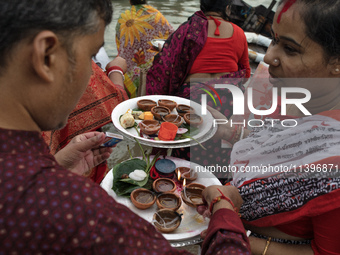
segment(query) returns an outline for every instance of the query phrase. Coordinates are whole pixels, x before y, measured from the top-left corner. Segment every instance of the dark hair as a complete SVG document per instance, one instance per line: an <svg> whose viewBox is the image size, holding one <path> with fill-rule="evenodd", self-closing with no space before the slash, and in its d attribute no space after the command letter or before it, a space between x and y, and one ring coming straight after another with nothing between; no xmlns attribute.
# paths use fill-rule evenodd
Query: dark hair
<svg viewBox="0 0 340 255"><path fill-rule="evenodd" d="M130 4L133 5L146 4L146 0L130 0Z"/></svg>
<svg viewBox="0 0 340 255"><path fill-rule="evenodd" d="M204 13L211 12L216 12L220 14L223 19L227 20L228 18L226 11L227 6L232 4L232 0L200 0L200 8Z"/></svg>
<svg viewBox="0 0 340 255"><path fill-rule="evenodd" d="M301 3L305 5L300 11L300 15L304 21L306 28L306 33L309 38L320 45L323 49L326 55L325 57L328 62L332 57L339 57L340 55L340 1L336 0L297 0L296 3L297 4ZM289 0L280 0L279 5L286 3Z"/></svg>
<svg viewBox="0 0 340 255"><path fill-rule="evenodd" d="M75 35L89 34L93 33L97 30L99 18L103 19L106 25L110 23L112 18L112 5L111 0L9 0L0 0L0 57L0 68L4 67L12 48L18 43L25 38L33 37L42 30L49 30L55 32L60 38L62 44L68 44Z"/></svg>

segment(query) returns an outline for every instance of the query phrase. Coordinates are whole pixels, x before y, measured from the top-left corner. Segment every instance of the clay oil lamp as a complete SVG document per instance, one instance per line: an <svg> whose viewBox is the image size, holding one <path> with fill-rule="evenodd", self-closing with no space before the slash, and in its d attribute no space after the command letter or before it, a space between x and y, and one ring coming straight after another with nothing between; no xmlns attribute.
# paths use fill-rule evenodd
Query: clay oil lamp
<svg viewBox="0 0 340 255"><path fill-rule="evenodd" d="M159 131L160 127L160 123L156 120L144 120L138 124L143 134L150 135L155 134Z"/></svg>
<svg viewBox="0 0 340 255"><path fill-rule="evenodd" d="M192 182L197 179L197 172L196 172L192 169L188 167L179 167L175 169L175 172L177 176L177 179L181 182L183 182L185 178L186 179L186 183L188 184Z"/></svg>
<svg viewBox="0 0 340 255"><path fill-rule="evenodd" d="M201 189L202 191L207 187L203 185L198 183L191 183L187 185L187 188L194 189Z"/></svg>
<svg viewBox="0 0 340 255"><path fill-rule="evenodd" d="M167 115L162 117L163 121L172 123L176 125L178 127L179 127L184 123L184 119L179 115L175 114L169 114Z"/></svg>
<svg viewBox="0 0 340 255"><path fill-rule="evenodd" d="M185 113L183 117L185 121L188 125L194 126L198 126L202 124L203 122L203 118L200 116L196 114L190 113Z"/></svg>
<svg viewBox="0 0 340 255"><path fill-rule="evenodd" d="M184 203L191 207L197 208L196 207L204 204L202 195L203 189L195 187L195 186L190 186L190 184L186 188L186 179L184 179L183 183L183 187L184 187L181 193L181 196Z"/></svg>
<svg viewBox="0 0 340 255"><path fill-rule="evenodd" d="M180 105L177 105L176 109L178 114L183 117L185 113L195 113L195 110L190 106L182 104L178 104Z"/></svg>
<svg viewBox="0 0 340 255"><path fill-rule="evenodd" d="M177 229L180 225L181 221L181 215L179 214L175 211L167 209L162 209L160 210L154 214L153 219L153 223L157 230L163 233L168 233L172 232Z"/></svg>
<svg viewBox="0 0 340 255"><path fill-rule="evenodd" d="M131 200L132 203L139 209L145 210L146 209L150 207L155 203L156 199L157 198L155 194L149 190L142 188L140 188L133 191L130 196Z"/></svg>
<svg viewBox="0 0 340 255"><path fill-rule="evenodd" d="M153 190L158 193L162 193L169 192L171 193L175 191L176 190L176 186L175 182L170 179L166 178L157 178L153 183Z"/></svg>
<svg viewBox="0 0 340 255"><path fill-rule="evenodd" d="M174 193L166 192L161 194L157 197L156 203L159 209L167 209L177 211L180 207L182 205L182 201L180 197Z"/></svg>
<svg viewBox="0 0 340 255"><path fill-rule="evenodd" d="M160 106L164 106L170 109L171 112L175 107L176 109L177 103L171 100L164 99L160 99L159 101L158 99L158 105Z"/></svg>
<svg viewBox="0 0 340 255"><path fill-rule="evenodd" d="M175 172L176 166L176 165L172 160L166 159L160 159L156 161L155 166L157 172L161 178L173 178Z"/></svg>
<svg viewBox="0 0 340 255"><path fill-rule="evenodd" d="M143 99L138 101L137 100L137 105L140 110L145 111L150 111L152 107L157 106L157 103L155 101L148 99Z"/></svg>
<svg viewBox="0 0 340 255"><path fill-rule="evenodd" d="M153 106L155 107L151 108L151 112L154 116L154 118L158 120L162 120L162 116L163 117L167 115L171 113L169 112L171 112L169 108L162 106Z"/></svg>

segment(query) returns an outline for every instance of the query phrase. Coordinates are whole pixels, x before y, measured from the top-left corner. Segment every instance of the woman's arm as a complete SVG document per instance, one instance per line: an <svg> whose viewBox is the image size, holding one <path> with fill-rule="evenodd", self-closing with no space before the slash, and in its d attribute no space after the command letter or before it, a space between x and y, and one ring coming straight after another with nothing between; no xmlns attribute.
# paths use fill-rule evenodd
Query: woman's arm
<svg viewBox="0 0 340 255"><path fill-rule="evenodd" d="M120 86L124 88L124 73L126 72L127 68L127 64L125 59L121 57L117 56L117 57L107 64L106 69L107 70L111 67L116 66L122 69L122 73L118 71L120 71L121 70L114 71L107 74L109 78L112 82L114 84Z"/></svg>
<svg viewBox="0 0 340 255"><path fill-rule="evenodd" d="M265 254L266 255L288 255L286 254L293 255L313 255L314 253L312 249L311 245L299 245L285 244L271 241L269 245ZM267 240L250 236L249 238L251 249L253 255L262 255L265 249L267 244Z"/></svg>

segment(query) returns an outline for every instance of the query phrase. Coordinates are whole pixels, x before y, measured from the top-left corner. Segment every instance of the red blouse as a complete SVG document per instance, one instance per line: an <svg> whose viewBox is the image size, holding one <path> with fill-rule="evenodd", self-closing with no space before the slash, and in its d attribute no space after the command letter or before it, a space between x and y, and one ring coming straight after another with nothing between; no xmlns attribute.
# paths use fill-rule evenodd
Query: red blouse
<svg viewBox="0 0 340 255"><path fill-rule="evenodd" d="M241 28L234 24L230 23L233 27L234 31L232 36L228 38L218 38L208 37L206 42L203 48L195 60L193 65L190 71L190 74L199 73L214 73L235 72L241 69L246 69L246 77L250 77L250 69L248 53L248 46L244 32Z"/></svg>

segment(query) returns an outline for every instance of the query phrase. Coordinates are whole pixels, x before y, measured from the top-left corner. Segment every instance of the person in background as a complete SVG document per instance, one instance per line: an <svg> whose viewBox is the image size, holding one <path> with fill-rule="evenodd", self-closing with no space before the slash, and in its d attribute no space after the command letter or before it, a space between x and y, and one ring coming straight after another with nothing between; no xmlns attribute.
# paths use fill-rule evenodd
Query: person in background
<svg viewBox="0 0 340 255"><path fill-rule="evenodd" d="M119 18L116 27L116 42L118 55L127 60L127 71L125 74L124 86L130 98L136 97L140 81L140 73L141 69L149 69L155 55L158 51L153 48L151 42L154 39L167 39L170 34L174 31L172 27L164 16L155 8L147 4L147 0L130 0L131 8L122 13Z"/></svg>
<svg viewBox="0 0 340 255"><path fill-rule="evenodd" d="M152 65L147 75L147 94L152 95L173 95L188 98L190 90L190 79L211 78L246 77L250 77L250 71L247 41L243 30L234 24L228 21L232 1L228 1L220 0L216 1L208 0L201 0L200 5L201 11L196 12L189 20L181 25L166 41L160 53L156 55Z"/></svg>
<svg viewBox="0 0 340 255"><path fill-rule="evenodd" d="M188 254L172 247L153 226L110 197L99 185L80 175L108 158L113 149L100 147L105 138L105 134L94 131L76 136L62 149L52 157L40 131L54 130L65 126L69 114L74 108L88 84L92 70L92 58L103 44L105 27L112 20L112 4L110 0L0 0L0 54L2 58L0 64L0 108L0 209L0 254ZM233 187L211 187L203 194L213 214L203 248L204 253L214 254L220 251L235 251L249 254L249 243L240 219L234 211L240 207L242 200L237 190ZM111 70L119 70L116 66Z"/></svg>
<svg viewBox="0 0 340 255"><path fill-rule="evenodd" d="M243 78L250 78L250 67L248 55L248 45L243 29L228 21L232 0L200 0L201 11L197 12L178 28L166 41L161 52L155 56L154 62L147 75L146 88L147 95L171 95L186 98L200 103L201 95L207 91L214 95L214 99L208 97L207 104L213 107L217 101L216 109L229 118L232 113L233 98L231 93L225 89L211 89L216 84L234 84L244 91ZM173 150L173 156L189 160L204 166L209 166L218 164L225 165L229 163L230 148L216 148L216 144L221 144L221 139L213 138L203 144L206 150L198 146ZM223 184L230 176L226 173L217 176ZM222 96L215 95L215 91Z"/></svg>
<svg viewBox="0 0 340 255"><path fill-rule="evenodd" d="M92 74L87 88L74 109L69 116L66 126L61 129L41 132L50 149L50 151L53 155L68 144L74 137L85 132L96 131L100 131L103 126L111 122L111 114L116 105L128 99L128 97L124 89L123 80L122 75L118 72L114 72L108 77L96 63L92 60ZM84 173L85 176L91 179L96 183L100 183L108 171L107 160L89 171ZM126 64L124 59L118 57L108 63L108 67L121 66L126 70Z"/></svg>
<svg viewBox="0 0 340 255"><path fill-rule="evenodd" d="M340 250L339 236L340 220L340 178L339 173L340 159L339 148L340 94L340 2L332 0L281 0L274 18L272 29L273 40L264 58L269 67L269 80L274 88L294 87L307 89L311 94L311 98L302 105L312 114L307 116L294 104L288 104L286 115L280 115L281 104L271 118L276 120L296 119L296 127L283 127L280 121L274 121L274 126L269 119L262 128L256 128L245 138L234 144L231 157L231 166L239 168L247 166L248 171L234 171L231 184L238 188L244 201L240 211L245 227L252 231L250 238L252 254L339 254ZM221 125L221 137L229 139L234 129ZM289 93L288 99L301 99L301 93ZM214 112L215 119L224 117Z"/></svg>

